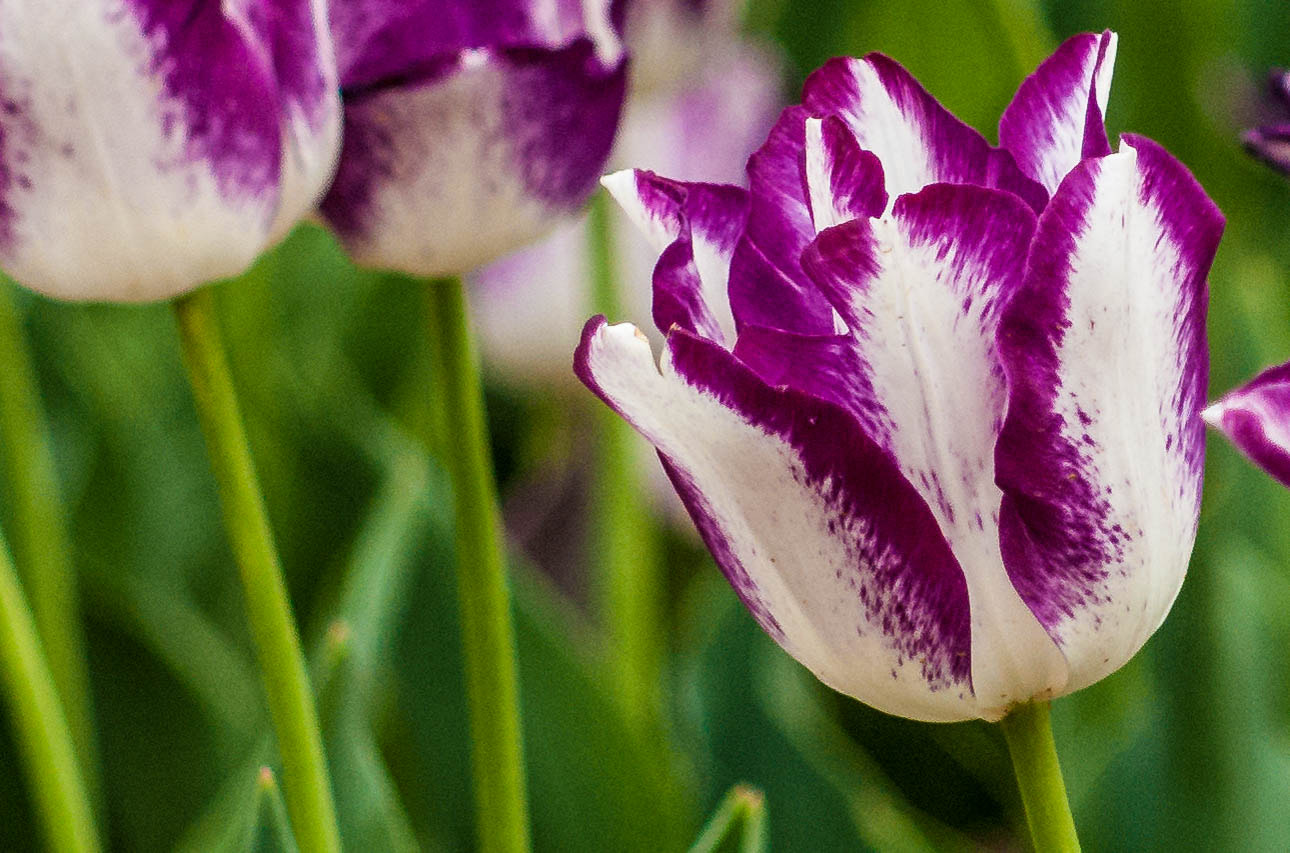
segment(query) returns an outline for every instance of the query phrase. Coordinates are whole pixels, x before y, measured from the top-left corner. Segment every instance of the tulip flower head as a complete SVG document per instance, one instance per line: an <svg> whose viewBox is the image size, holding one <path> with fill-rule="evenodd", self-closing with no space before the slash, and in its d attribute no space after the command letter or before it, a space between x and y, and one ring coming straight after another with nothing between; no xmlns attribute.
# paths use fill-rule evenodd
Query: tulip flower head
<svg viewBox="0 0 1290 853"><path fill-rule="evenodd" d="M334 57L321 0L249 0L175 3L164 0L45 0L0 5L0 266L22 284L57 298L124 301L161 299L239 272L313 207L330 178L339 144L340 112Z"/></svg>
<svg viewBox="0 0 1290 853"><path fill-rule="evenodd" d="M455 275L474 268L537 238L580 207L592 190L611 147L625 90L625 58L607 0L331 0L331 21L336 40L344 105L345 139L336 180L321 209L357 262L423 276Z"/></svg>
<svg viewBox="0 0 1290 853"><path fill-rule="evenodd" d="M1243 136L1243 142L1250 153L1283 174L1290 174L1290 73L1283 69L1274 69L1269 76L1268 85L1270 100L1269 121L1263 125L1248 131Z"/></svg>
<svg viewBox="0 0 1290 853"><path fill-rule="evenodd" d="M580 379L651 441L718 564L762 628L825 683L883 711L922 720L998 719L1017 703L1058 696L1095 682L1126 662L1162 622L1182 583L1198 520L1204 437L1206 277L1222 230L1222 215L1183 166L1148 138L1125 135L1114 153L1103 128L1116 40L1110 32L1069 39L1025 81L1001 119L998 148L952 116L894 61L880 55L831 61L807 79L801 105L788 108L748 166L750 188L673 181L642 171L611 175L604 182L657 246L653 316L666 341L659 365L639 330L593 317L574 358Z"/></svg>

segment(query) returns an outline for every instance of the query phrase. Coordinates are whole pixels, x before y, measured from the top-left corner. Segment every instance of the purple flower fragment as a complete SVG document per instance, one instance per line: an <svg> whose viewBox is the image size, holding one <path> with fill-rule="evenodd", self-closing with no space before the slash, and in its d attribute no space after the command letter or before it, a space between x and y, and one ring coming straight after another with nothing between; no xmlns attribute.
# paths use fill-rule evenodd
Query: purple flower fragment
<svg viewBox="0 0 1290 853"><path fill-rule="evenodd" d="M1242 139L1247 151L1281 173L1290 175L1290 73L1283 69L1275 69L1269 74L1268 85L1270 107L1267 123L1244 133Z"/></svg>
<svg viewBox="0 0 1290 853"><path fill-rule="evenodd" d="M999 719L1016 703L1062 695L1097 681L1124 664L1159 626L1181 586L1198 520L1204 439L1207 279L1224 218L1184 167L1155 142L1127 134L1112 152L1103 125L1117 38L1110 32L1072 37L1024 82L1001 120L999 148L953 117L900 66L882 55L833 60L807 79L801 105L788 108L748 166L749 189L672 181L640 170L603 179L621 205L663 250L655 270L654 320L667 337L659 364L636 327L592 318L574 358L578 377L652 443L718 564L764 630L826 683L883 711L923 720ZM706 299L727 292L734 339L713 320L727 311Z"/></svg>
<svg viewBox="0 0 1290 853"><path fill-rule="evenodd" d="M612 144L625 89L625 58L609 0L331 0L331 16L343 92L345 136L337 178L321 209L357 262L422 276L459 275L531 241L577 210L592 191Z"/></svg>
<svg viewBox="0 0 1290 853"><path fill-rule="evenodd" d="M1290 486L1290 362L1264 371L1244 386L1233 391L1204 411L1203 417L1209 424L1223 433L1250 459L1284 485Z"/></svg>
<svg viewBox="0 0 1290 853"><path fill-rule="evenodd" d="M144 0L44 0L0 4L0 267L24 285L63 299L133 301L167 298L212 280L236 275L313 208L332 175L341 134L335 63L322 0L246 0L239 2Z"/></svg>

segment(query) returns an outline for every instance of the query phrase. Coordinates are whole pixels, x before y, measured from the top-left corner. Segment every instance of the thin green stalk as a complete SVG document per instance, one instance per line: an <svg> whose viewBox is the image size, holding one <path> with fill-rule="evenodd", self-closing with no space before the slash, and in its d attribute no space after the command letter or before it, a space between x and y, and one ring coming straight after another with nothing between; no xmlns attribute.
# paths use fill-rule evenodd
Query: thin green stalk
<svg viewBox="0 0 1290 853"><path fill-rule="evenodd" d="M458 277L431 281L430 335L442 381L436 422L447 426L455 441L455 451L442 454L454 490L459 603L472 734L472 762L477 832L483 853L516 853L530 849L525 784L521 745L515 646L497 497L488 439L481 380L462 282Z"/></svg>
<svg viewBox="0 0 1290 853"><path fill-rule="evenodd" d="M617 414L602 406L597 406L597 465L592 499L591 564L599 569L600 615L608 635L612 667L617 677L616 693L631 719L648 724L658 706L663 656L663 594L657 530L652 525L641 440ZM602 190L592 201L589 219L589 254L592 266L594 311L605 315L612 321L620 320L622 312L609 194Z"/></svg>
<svg viewBox="0 0 1290 853"><path fill-rule="evenodd" d="M11 536L14 559L27 595L44 652L67 719L84 778L92 795L97 789L97 758L84 639L79 614L77 583L47 423L26 339L10 287L0 283L0 445L11 498Z"/></svg>
<svg viewBox="0 0 1290 853"><path fill-rule="evenodd" d="M1063 780L1050 724L1049 705L1046 701L1018 706L1000 722L1009 748L1035 849L1040 853L1078 853L1080 847Z"/></svg>
<svg viewBox="0 0 1290 853"><path fill-rule="evenodd" d="M340 845L331 789L319 730L317 712L306 672L301 646L249 449L218 326L212 289L204 288L174 302L184 356L221 501L227 531L240 573L247 612L283 766L283 779L287 805L301 849L307 853L339 851Z"/></svg>
<svg viewBox="0 0 1290 853"><path fill-rule="evenodd" d="M0 538L0 674L9 703L17 742L24 759L34 801L42 822L49 849L82 853L100 850L89 801L77 762L71 737L50 671L43 656L32 615L23 594L5 543Z"/></svg>

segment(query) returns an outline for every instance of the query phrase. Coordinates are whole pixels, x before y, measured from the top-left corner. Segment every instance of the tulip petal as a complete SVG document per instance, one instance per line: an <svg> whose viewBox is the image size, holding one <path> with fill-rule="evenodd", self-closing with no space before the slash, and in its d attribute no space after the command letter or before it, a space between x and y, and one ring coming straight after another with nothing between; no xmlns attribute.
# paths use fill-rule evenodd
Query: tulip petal
<svg viewBox="0 0 1290 853"><path fill-rule="evenodd" d="M1284 485L1290 486L1290 363L1263 370L1256 378L1209 407L1203 413L1204 421L1221 431L1249 458Z"/></svg>
<svg viewBox="0 0 1290 853"><path fill-rule="evenodd" d="M1083 158L1108 155L1111 151L1103 125L1110 90L1117 40L1114 32L1106 31L1099 35L1083 34L1068 39L1024 81L1000 120L999 129L1000 145L1011 153L1022 171L1045 187L1051 196L1063 179Z"/></svg>
<svg viewBox="0 0 1290 853"><path fill-rule="evenodd" d="M588 324L574 362L581 380L656 446L704 539L737 592L766 631L825 682L882 710L924 720L954 720L978 716L970 681L972 652L963 575L926 505L890 461L842 410L794 391L770 389L717 344L682 332L670 335L660 371L643 336L631 325L609 326L596 317Z"/></svg>
<svg viewBox="0 0 1290 853"><path fill-rule="evenodd" d="M1002 708L1009 703L1053 694L1065 685L1065 662L1009 581L999 550L998 517L1001 493L994 481L995 444L1004 414L1007 387L994 349L1001 311L1021 285L1025 253L1036 221L1033 212L1012 194L977 187L938 184L898 199L890 215L878 220L855 220L822 232L803 257L804 266L844 319L854 343L858 376L832 393L851 393L843 403L873 439L888 452L928 504L966 575L971 603L974 659L973 682L979 694ZM786 350L785 357L800 359L800 350Z"/></svg>
<svg viewBox="0 0 1290 853"><path fill-rule="evenodd" d="M448 73L438 69L424 81L399 81L346 97L344 146L335 183L320 207L358 262L424 276L455 275L519 247L550 229L560 216L573 213L590 192L611 145L625 86L625 64L602 66L589 39L559 50L466 51Z"/></svg>
<svg viewBox="0 0 1290 853"><path fill-rule="evenodd" d="M1181 585L1195 536L1203 465L1204 428L1199 416L1205 397L1207 365L1204 319L1208 295L1206 278L1223 227L1223 217L1185 168L1153 141L1126 135L1117 154L1083 161L1068 175L1041 218L1029 260L1026 284L1010 305L1000 332L1000 346L1010 386L1007 420L999 439L996 466L1004 498L1001 527L1004 562L1020 594L1069 659L1072 691L1119 668L1161 623Z"/></svg>
<svg viewBox="0 0 1290 853"><path fill-rule="evenodd" d="M813 226L817 232L856 218L878 216L886 209L887 199L881 163L874 154L861 150L853 134L841 119L831 116L822 120L817 118L807 119L805 125L805 163L807 188Z"/></svg>
<svg viewBox="0 0 1290 853"><path fill-rule="evenodd" d="M675 326L722 343L733 330L727 291L731 257L747 218L747 193L741 187L673 181L643 170L629 170L602 177L603 184L660 255L653 274L653 313L656 326L665 334Z"/></svg>
<svg viewBox="0 0 1290 853"><path fill-rule="evenodd" d="M1024 175L1008 152L991 147L981 135L948 112L901 65L876 52L861 59L840 58L829 61L807 79L803 93L803 107L815 116L837 115L848 123L861 149L874 153L882 163L888 196L892 204L899 195L916 192L933 183L963 184L1007 190L1025 200L1037 213L1048 199L1043 188Z"/></svg>
<svg viewBox="0 0 1290 853"><path fill-rule="evenodd" d="M749 210L746 233L737 246L731 264L729 288L730 304L737 328L750 325L788 330L803 334L827 334L835 331L834 311L801 271L800 256L817 232L811 214L805 170L806 122L809 116L800 106L785 108L765 142L748 160Z"/></svg>
<svg viewBox="0 0 1290 853"><path fill-rule="evenodd" d="M282 87L298 102L309 97L291 82L276 80L274 45L264 45L252 22L216 4L131 0L123 4L89 0L74 4L10 3L0 7L0 201L0 249L6 271L27 286L64 299L146 300L171 296L204 282L238 273L261 251L279 208L283 164ZM328 177L322 169L311 192ZM307 17L302 7L293 12L301 20Z"/></svg>

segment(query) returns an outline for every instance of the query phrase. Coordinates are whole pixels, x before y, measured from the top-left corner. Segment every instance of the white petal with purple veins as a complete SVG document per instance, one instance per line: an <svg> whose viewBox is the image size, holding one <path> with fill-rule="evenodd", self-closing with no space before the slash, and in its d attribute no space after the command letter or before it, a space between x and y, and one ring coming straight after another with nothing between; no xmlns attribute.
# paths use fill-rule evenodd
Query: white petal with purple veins
<svg viewBox="0 0 1290 853"><path fill-rule="evenodd" d="M1247 384L1229 393L1202 413L1205 421L1225 434L1244 454L1283 484L1290 487L1290 364L1284 364L1266 370Z"/></svg>
<svg viewBox="0 0 1290 853"><path fill-rule="evenodd" d="M1024 81L1000 120L999 131L1000 145L1012 153L1019 167L1052 194L1069 171L1084 158L1110 153L1104 126L1117 44L1117 34L1108 31L1099 35L1083 34L1068 39Z"/></svg>
<svg viewBox="0 0 1290 853"><path fill-rule="evenodd" d="M1083 161L1064 181L1039 222L1025 286L1010 307L1001 332L1001 349L1010 381L1010 403L997 454L998 480L1005 494L1001 542L1008 571L1020 593L1071 662L1071 691L1092 683L1121 666L1160 625L1182 583L1196 533L1204 453L1203 407L1208 363L1204 329L1208 272L1222 229L1222 216L1182 166L1154 142L1126 135L1117 154Z"/></svg>
<svg viewBox="0 0 1290 853"><path fill-rule="evenodd" d="M966 576L971 601L974 661L972 678L979 696L1003 708L1011 703L1054 694L1065 686L1065 661L1013 588L1003 566L998 539L998 511L1002 495L994 479L994 451L1005 408L1006 384L994 350L1000 313L1021 282L1024 257L1034 225L1032 211L1012 195L980 188L939 184L897 200L891 214L879 220L857 220L823 232L804 257L803 265L833 302L851 332L866 386L849 407L894 459L931 508Z"/></svg>
<svg viewBox="0 0 1290 853"><path fill-rule="evenodd" d="M6 271L28 286L65 299L155 300L240 271L266 246L282 205L284 80L278 76L273 47L276 23L262 32L234 11L209 3L193 12L151 0L98 1L73 3L0 3L0 174L0 251ZM328 176L336 125L324 122L304 146L320 149L300 155L322 163L300 181L299 197L311 198ZM326 45L313 45L320 64L333 62ZM307 20L315 10L301 2L289 10ZM336 94L324 88L321 111Z"/></svg>
<svg viewBox="0 0 1290 853"><path fill-rule="evenodd" d="M917 719L954 720L983 715L967 678L971 646L962 574L926 507L887 459L842 411L797 394L770 390L715 343L685 335L673 336L659 369L643 336L631 325L607 326L600 317L589 324L575 362L584 381L657 447L713 554L754 616L778 642L826 683L879 709Z"/></svg>

